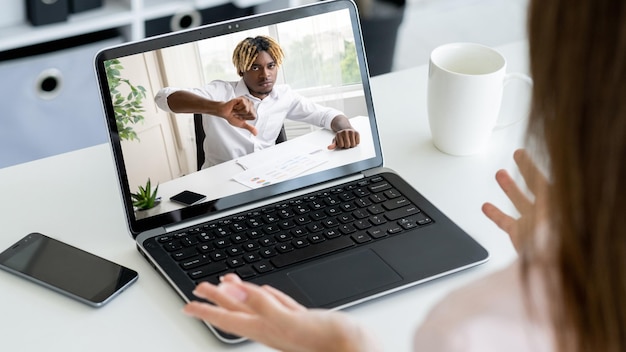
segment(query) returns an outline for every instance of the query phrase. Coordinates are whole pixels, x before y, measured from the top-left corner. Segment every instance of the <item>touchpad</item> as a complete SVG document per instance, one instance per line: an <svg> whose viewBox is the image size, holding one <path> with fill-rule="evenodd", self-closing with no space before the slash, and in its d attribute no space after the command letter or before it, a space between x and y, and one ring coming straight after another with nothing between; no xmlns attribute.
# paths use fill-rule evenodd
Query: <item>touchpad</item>
<svg viewBox="0 0 626 352"><path fill-rule="evenodd" d="M379 288L401 280L400 276L372 250L368 249L331 259L327 261L290 272L288 276L296 285L310 300L316 306L322 306Z"/></svg>

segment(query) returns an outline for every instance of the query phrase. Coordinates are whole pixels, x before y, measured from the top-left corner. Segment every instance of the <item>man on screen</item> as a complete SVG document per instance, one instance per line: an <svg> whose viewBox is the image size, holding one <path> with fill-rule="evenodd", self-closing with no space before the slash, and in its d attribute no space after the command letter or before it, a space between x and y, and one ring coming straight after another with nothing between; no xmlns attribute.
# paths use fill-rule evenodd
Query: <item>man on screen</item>
<svg viewBox="0 0 626 352"><path fill-rule="evenodd" d="M330 149L352 148L360 143L359 133L353 128L348 119L342 112L316 104L297 94L286 85L275 85L276 75L284 56L282 49L272 38L264 36L246 38L238 44L233 53L233 63L241 79L231 82L216 80L201 88L184 89L168 87L160 90L155 98L157 105L165 111L177 113L203 113L203 126L206 136L203 147L205 154L203 169L274 145L285 119L305 122L334 131L336 135L328 147Z"/></svg>

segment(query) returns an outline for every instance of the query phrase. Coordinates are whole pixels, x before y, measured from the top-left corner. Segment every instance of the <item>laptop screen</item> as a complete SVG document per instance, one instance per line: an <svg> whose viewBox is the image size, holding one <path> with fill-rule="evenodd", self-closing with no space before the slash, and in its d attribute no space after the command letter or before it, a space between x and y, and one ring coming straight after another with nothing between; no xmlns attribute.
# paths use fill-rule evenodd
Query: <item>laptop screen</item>
<svg viewBox="0 0 626 352"><path fill-rule="evenodd" d="M363 48L356 9L351 1L329 1L301 7L229 21L105 49L96 56L96 69L126 213L133 235L156 227L169 225L356 173L382 164L382 156L378 139ZM181 91L222 103L244 96L257 116L244 122L256 129L256 134L192 103L176 105L171 97ZM260 84L236 68L235 64L256 58L237 48L241 42L251 42L248 38L270 38L270 46L259 50L269 54L273 65L252 65L250 70L272 70ZM352 148L333 148L332 122L337 115L345 116L359 135L359 144ZM241 111L241 102L231 105L233 113ZM266 87L267 91L258 93L259 87ZM283 54L276 54L276 46Z"/></svg>

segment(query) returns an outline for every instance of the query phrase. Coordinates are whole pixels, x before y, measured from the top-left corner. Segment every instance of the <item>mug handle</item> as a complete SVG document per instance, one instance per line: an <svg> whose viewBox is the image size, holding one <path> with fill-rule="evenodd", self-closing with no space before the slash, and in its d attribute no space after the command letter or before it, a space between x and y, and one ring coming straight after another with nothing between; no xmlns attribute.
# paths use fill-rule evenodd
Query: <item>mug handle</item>
<svg viewBox="0 0 626 352"><path fill-rule="evenodd" d="M528 85L529 88L532 89L533 81L531 77L523 73L513 72L515 73L507 73L504 78L503 83L504 88L513 80L520 80ZM520 116L510 121L503 122L501 114L498 118L498 121L493 129L500 129L508 127L518 122L527 117L528 116L524 114L520 114Z"/></svg>

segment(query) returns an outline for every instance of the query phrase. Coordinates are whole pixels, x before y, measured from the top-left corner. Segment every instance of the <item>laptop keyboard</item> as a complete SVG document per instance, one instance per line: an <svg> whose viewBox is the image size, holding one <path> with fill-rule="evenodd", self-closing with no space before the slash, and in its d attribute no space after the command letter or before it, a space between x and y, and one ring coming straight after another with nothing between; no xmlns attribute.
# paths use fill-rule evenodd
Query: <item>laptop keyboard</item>
<svg viewBox="0 0 626 352"><path fill-rule="evenodd" d="M206 281L214 283L219 282L219 277L229 272L234 272L244 279L249 279L278 269L350 247L362 245L432 223L431 219L382 176L379 175L298 197L182 230L175 233L157 237L157 241L171 256L195 283Z"/></svg>

